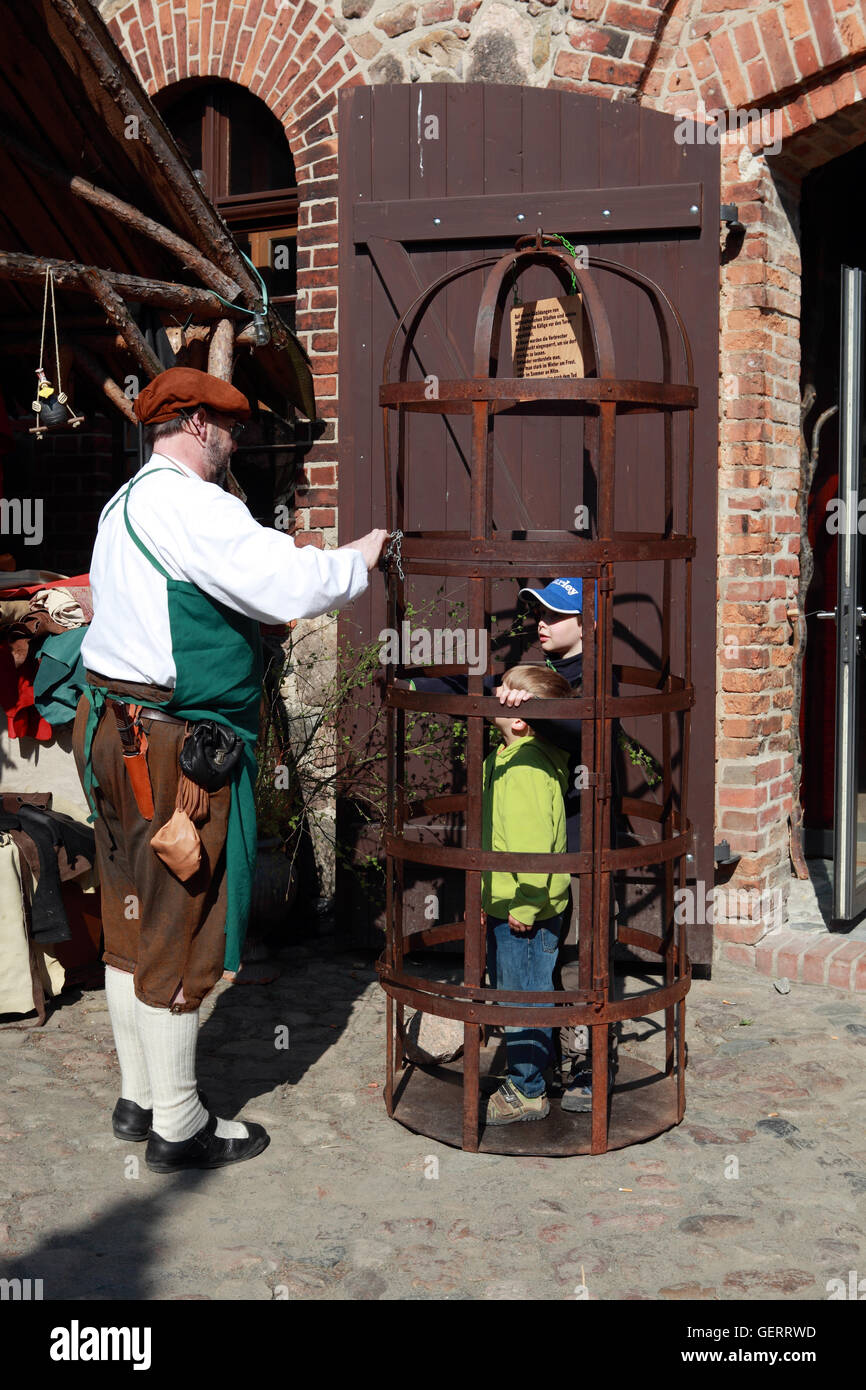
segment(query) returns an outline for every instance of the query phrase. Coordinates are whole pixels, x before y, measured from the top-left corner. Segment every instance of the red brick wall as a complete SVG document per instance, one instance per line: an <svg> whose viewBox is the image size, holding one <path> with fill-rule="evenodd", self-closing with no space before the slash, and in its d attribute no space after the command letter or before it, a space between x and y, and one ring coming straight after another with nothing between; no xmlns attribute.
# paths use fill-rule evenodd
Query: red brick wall
<svg viewBox="0 0 866 1390"><path fill-rule="evenodd" d="M797 521L800 261L796 230L798 183L806 171L866 138L856 104L866 93L866 23L861 0L789 0L773 4L731 0L648 0L574 0L566 17L555 0L438 0L423 5L385 0L338 0L331 6L274 1L135 0L117 13L110 26L151 92L191 74L215 74L249 86L285 124L301 183L298 329L314 363L319 413L329 421L327 435L310 456L298 523L318 545L335 539L337 392L337 263L335 93L342 84L433 76L437 80L519 80L645 103L669 112L740 108L778 112L785 146L777 160L762 155L756 129L723 144L723 201L736 203L748 233L739 255L722 269L719 500L718 833L742 856L735 886L770 890L788 883L787 823L791 796L791 627L787 612L797 593L799 532ZM490 25L501 25L510 10L515 38L504 77L490 68ZM732 940L754 942L768 927L731 926Z"/></svg>

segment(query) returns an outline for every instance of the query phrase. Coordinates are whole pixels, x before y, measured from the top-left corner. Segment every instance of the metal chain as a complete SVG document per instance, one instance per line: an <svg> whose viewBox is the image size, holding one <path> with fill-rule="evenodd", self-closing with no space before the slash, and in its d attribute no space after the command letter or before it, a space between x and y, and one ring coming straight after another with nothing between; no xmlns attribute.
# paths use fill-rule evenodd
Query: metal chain
<svg viewBox="0 0 866 1390"><path fill-rule="evenodd" d="M391 533L383 557L385 563L393 559L400 580L404 581L405 577L402 565L402 556L401 545L404 533L399 529Z"/></svg>

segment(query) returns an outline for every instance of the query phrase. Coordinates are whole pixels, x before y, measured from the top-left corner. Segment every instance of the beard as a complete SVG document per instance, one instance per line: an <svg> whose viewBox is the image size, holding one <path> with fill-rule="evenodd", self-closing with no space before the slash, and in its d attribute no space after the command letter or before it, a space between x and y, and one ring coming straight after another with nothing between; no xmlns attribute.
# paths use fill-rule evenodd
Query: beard
<svg viewBox="0 0 866 1390"><path fill-rule="evenodd" d="M232 451L231 446L225 444L214 438L209 438L206 445L203 459L208 481L220 486L224 485Z"/></svg>

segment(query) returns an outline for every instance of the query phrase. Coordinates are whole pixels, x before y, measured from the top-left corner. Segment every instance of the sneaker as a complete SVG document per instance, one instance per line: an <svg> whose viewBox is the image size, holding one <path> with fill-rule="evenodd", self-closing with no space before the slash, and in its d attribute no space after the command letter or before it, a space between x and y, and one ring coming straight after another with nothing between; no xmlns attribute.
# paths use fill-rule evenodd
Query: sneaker
<svg viewBox="0 0 866 1390"><path fill-rule="evenodd" d="M548 1115L550 1108L546 1093L534 1098L524 1096L511 1080L507 1080L488 1098L485 1119L487 1125L501 1125L524 1121L540 1120Z"/></svg>
<svg viewBox="0 0 866 1390"><path fill-rule="evenodd" d="M569 1080L564 1084L561 1105L562 1110L569 1112L584 1113L592 1110L592 1073L591 1066L585 1064L573 1072ZM608 1088L610 1093L614 1083L614 1068L610 1065L608 1076Z"/></svg>

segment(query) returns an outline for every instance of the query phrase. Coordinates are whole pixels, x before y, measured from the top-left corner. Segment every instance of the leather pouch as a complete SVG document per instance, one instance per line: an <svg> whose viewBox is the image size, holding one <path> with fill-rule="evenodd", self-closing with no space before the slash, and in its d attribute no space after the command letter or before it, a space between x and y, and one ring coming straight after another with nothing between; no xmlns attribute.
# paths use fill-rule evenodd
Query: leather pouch
<svg viewBox="0 0 866 1390"><path fill-rule="evenodd" d="M151 846L159 858L180 881L185 882L198 871L201 861L201 842L198 832L186 811L176 807L170 819L151 839Z"/></svg>
<svg viewBox="0 0 866 1390"><path fill-rule="evenodd" d="M230 780L243 755L243 740L230 729L212 720L196 723L182 746L179 759L181 769L190 780L210 793L219 790Z"/></svg>

